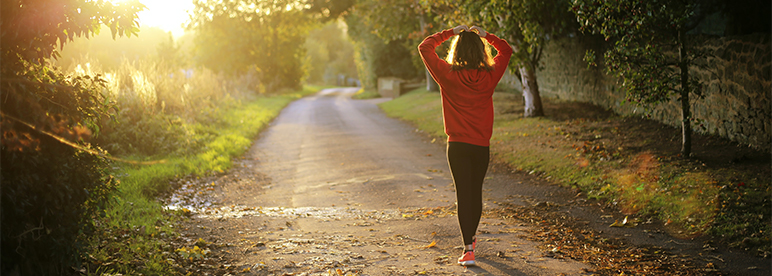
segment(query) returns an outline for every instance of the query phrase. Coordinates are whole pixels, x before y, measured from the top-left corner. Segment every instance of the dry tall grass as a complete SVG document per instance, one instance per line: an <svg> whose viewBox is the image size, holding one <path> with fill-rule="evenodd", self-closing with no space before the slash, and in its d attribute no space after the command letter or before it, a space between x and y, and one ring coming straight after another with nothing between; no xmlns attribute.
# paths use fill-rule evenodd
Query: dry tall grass
<svg viewBox="0 0 772 276"><path fill-rule="evenodd" d="M262 92L255 76L248 74L238 78L229 78L205 68L176 68L161 60L145 60L131 61L124 58L117 69L109 71L102 70L99 61L86 56L75 62L67 71L75 75L101 75L105 82L105 88L102 92L112 105L111 118L105 118L100 126L100 133L97 137L96 143L116 155L136 155L149 156L189 152L199 147L206 139L207 133L205 125L216 123L214 114L229 106L253 98Z"/></svg>

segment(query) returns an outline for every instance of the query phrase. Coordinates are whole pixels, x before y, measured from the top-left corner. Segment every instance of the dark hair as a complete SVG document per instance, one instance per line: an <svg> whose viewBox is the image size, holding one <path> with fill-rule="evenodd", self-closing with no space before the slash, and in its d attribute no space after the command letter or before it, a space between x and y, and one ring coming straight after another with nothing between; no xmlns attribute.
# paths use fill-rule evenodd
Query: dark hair
<svg viewBox="0 0 772 276"><path fill-rule="evenodd" d="M491 56L490 50L476 33L469 31L461 31L455 39L452 42L447 58L447 62L451 65L451 69L453 70L476 69L489 71L493 69L493 59Z"/></svg>

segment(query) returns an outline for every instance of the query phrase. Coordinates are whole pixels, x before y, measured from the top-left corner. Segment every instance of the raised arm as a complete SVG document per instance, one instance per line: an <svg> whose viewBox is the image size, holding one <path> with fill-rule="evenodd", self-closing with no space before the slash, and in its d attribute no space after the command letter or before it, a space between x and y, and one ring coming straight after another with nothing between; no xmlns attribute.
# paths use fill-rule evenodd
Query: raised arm
<svg viewBox="0 0 772 276"><path fill-rule="evenodd" d="M453 36L464 30L468 31L470 29L465 25L460 25L452 29L448 29L434 34L424 39L418 46L419 52L425 65L434 79L439 82L437 73L440 72L448 71L450 66L447 62L440 58L435 51L436 47Z"/></svg>
<svg viewBox="0 0 772 276"><path fill-rule="evenodd" d="M507 41L502 39L491 33L487 33L486 34L484 30L481 32L485 33L485 36L480 35L496 49L498 53L494 58L494 77L500 79L503 75L513 53L512 47L508 43Z"/></svg>

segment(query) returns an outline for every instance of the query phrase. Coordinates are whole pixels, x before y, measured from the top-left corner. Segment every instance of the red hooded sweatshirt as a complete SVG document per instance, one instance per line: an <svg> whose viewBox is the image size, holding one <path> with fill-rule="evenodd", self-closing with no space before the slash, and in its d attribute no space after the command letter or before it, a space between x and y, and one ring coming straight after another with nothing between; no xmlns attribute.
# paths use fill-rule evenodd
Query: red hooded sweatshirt
<svg viewBox="0 0 772 276"><path fill-rule="evenodd" d="M440 85L445 132L448 136L448 142L462 142L482 146L489 146L492 133L494 113L492 97L494 90L504 73L512 54L512 49L506 41L490 33L483 38L499 52L494 58L493 70L451 70L451 65L444 60L439 58L435 51L437 46L455 35L452 28L427 37L418 47L421 56L425 65L434 79Z"/></svg>

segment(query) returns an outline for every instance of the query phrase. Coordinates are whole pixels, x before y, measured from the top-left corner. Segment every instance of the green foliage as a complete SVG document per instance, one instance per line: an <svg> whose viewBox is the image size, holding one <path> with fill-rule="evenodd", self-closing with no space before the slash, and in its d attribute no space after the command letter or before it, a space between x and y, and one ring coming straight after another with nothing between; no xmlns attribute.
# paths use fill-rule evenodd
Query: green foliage
<svg viewBox="0 0 772 276"><path fill-rule="evenodd" d="M360 1L353 11L358 14L362 24L366 25L370 32L383 39L391 49L383 54L376 55L376 59L394 60L394 65L387 63L379 63L385 72L396 72L383 74L376 72L377 76L395 76L406 79L431 78L426 71L422 60L416 49L417 45L427 36L433 32L441 30L447 26L437 20L437 16L430 10L425 9L419 1L392 0L386 1ZM395 53L403 51L399 47L405 48L410 55L411 66L406 59L394 59ZM397 72L409 72L400 76ZM385 68L387 66L392 68Z"/></svg>
<svg viewBox="0 0 772 276"><path fill-rule="evenodd" d="M102 117L107 115L108 103L100 93L105 86L105 81L98 76L66 76L48 66L47 59L57 56L56 49L77 36L91 36L97 33L102 24L109 26L113 35L134 35L137 30L136 13L143 8L137 1L130 1L117 5L104 1L30 1L13 0L2 2L2 40L0 82L2 92L2 150L2 264L0 274L43 275L67 273L76 261L81 247L77 238L80 234L89 234L92 228L91 218L99 216L108 195L118 183L103 169L108 165L102 158L83 151L101 152L84 141L99 133L99 127Z"/></svg>
<svg viewBox="0 0 772 276"><path fill-rule="evenodd" d="M377 30L378 23L373 23L389 19L380 16L394 15L399 13L387 10L390 8L401 9L406 12L411 10L398 5L391 6L375 1L369 2L365 1L357 4L344 18L348 28L348 35L355 41L356 59L359 76L365 90L377 89L377 78L382 77L397 77L405 79L415 79L423 76L423 70L419 70L424 65L417 66L419 58L415 47L420 36L401 35L396 33L386 34L386 30ZM401 21L413 22L415 26L411 27L417 29L419 25L419 18L415 17L412 21L406 19ZM413 13L403 13L402 16L418 16ZM390 30L396 31L393 26Z"/></svg>
<svg viewBox="0 0 772 276"><path fill-rule="evenodd" d="M223 72L231 76L239 76L247 74L256 74L262 86L270 92L284 88L299 89L303 75L303 61L305 54L302 42L311 26L310 18L296 1L286 0L256 1L209 0L207 1L196 1L190 28L196 31L196 55L198 63L218 72Z"/></svg>
<svg viewBox="0 0 772 276"><path fill-rule="evenodd" d="M375 44L372 50L374 60L373 65L375 75L379 77L396 77L408 80L423 76L419 70L414 65L411 58L415 51L411 51L406 48L403 41L391 41L385 44Z"/></svg>
<svg viewBox="0 0 772 276"><path fill-rule="evenodd" d="M2 53L4 66L20 66L20 60L33 61L40 63L49 58L56 55L55 51L57 46L62 46L75 37L84 36L88 37L99 33L101 25L109 26L113 36L134 35L138 32L138 25L136 13L145 8L136 0L125 1L119 4L114 4L108 1L85 1L81 0L73 1L44 1L10 0L2 2L2 24L3 28Z"/></svg>
<svg viewBox="0 0 772 276"><path fill-rule="evenodd" d="M356 0L307 0L306 3L309 4L308 11L318 16L315 16L324 20L338 19L340 15L341 15L349 11L352 6L358 1Z"/></svg>
<svg viewBox="0 0 772 276"><path fill-rule="evenodd" d="M136 35L113 38L108 26L102 26L99 32L88 37L76 37L70 42L64 45L60 52L60 56L51 62L66 71L73 71L77 65L84 66L87 62L91 63L92 71L98 72L102 69L106 72L118 70L123 64L125 59L133 63L142 60L170 59L168 54L162 52L169 52L174 50L168 48L177 48L176 54L182 54L181 45L170 41L171 35L159 28L143 26Z"/></svg>
<svg viewBox="0 0 772 276"><path fill-rule="evenodd" d="M102 72L107 75L105 93L114 103L110 114L113 120L102 120L103 133L95 141L113 154L121 156L130 155L152 156L157 155L179 155L195 151L205 143L199 138L212 135L211 131L200 127L196 123L206 124L212 123L219 108L225 108L243 96L235 89L226 92L226 79L202 68L196 70L188 69L188 73L182 71L178 68L174 69L164 63L155 63L143 61L132 63L125 60L117 71ZM74 72L87 75L94 72ZM194 124L184 124L190 121Z"/></svg>
<svg viewBox="0 0 772 276"><path fill-rule="evenodd" d="M582 31L600 34L608 41L613 41L614 45L603 54L607 73L618 77L623 81L622 86L629 91L627 100L647 105L670 101L671 94L680 95L681 90L687 87L681 87L680 65L683 61L689 63L698 56L691 54L683 60L679 56L679 32L685 32L686 25L693 12L693 5L669 1L617 1L613 3L605 1L589 0L576 0L571 8L575 12ZM594 51L589 51L585 59L592 65L597 65ZM691 78L693 88L698 84Z"/></svg>
<svg viewBox="0 0 772 276"><path fill-rule="evenodd" d="M328 0L326 1L311 1L309 11L327 19L337 19L342 16L346 22L349 37L354 41L355 59L358 75L363 87L367 90L377 90L376 83L379 77L397 77L407 79L424 78L423 65L414 47L423 39L428 29L432 27L432 19L417 1L397 0L380 1L370 0Z"/></svg>
<svg viewBox="0 0 772 276"><path fill-rule="evenodd" d="M575 0L571 8L584 31L602 35L608 41L613 41L614 45L604 53L604 61L606 65L606 72L622 80L622 87L627 90L626 100L648 107L655 104L667 102L674 98L681 102L682 114L683 145L681 151L686 156L691 155L691 124L692 118L689 99L691 95L702 97L701 83L695 78L689 76L689 68L696 60L704 57L705 53L694 51L688 44L686 32L695 27L695 11L698 6L696 1L645 1L625 0L612 2L603 0ZM589 51L585 58L591 65L595 63L595 52Z"/></svg>
<svg viewBox="0 0 772 276"><path fill-rule="evenodd" d="M318 28L310 31L305 43L305 47L307 51L306 63L308 75L307 79L307 83L312 83L334 85L343 85L336 82L338 75L355 78L357 76L356 65L354 61L354 46L347 36L344 32L345 24L339 20L334 22L329 22Z"/></svg>
<svg viewBox="0 0 772 276"><path fill-rule="evenodd" d="M364 24L370 32L380 37L386 41L405 40L410 40L416 44L412 48L425 37L425 29L432 27L430 20L432 16L422 7L418 1L394 0L359 0L351 12L359 15L360 24Z"/></svg>
<svg viewBox="0 0 772 276"><path fill-rule="evenodd" d="M91 216L99 216L109 193L113 191L117 185L117 181L105 171L106 163L104 159L76 150L49 137L42 137L37 140L39 144L36 151L2 151L2 191L3 275L15 269L27 275L39 275L58 274L68 270L70 264L77 262L77 255L82 246L76 238L79 233L88 234L93 230Z"/></svg>

